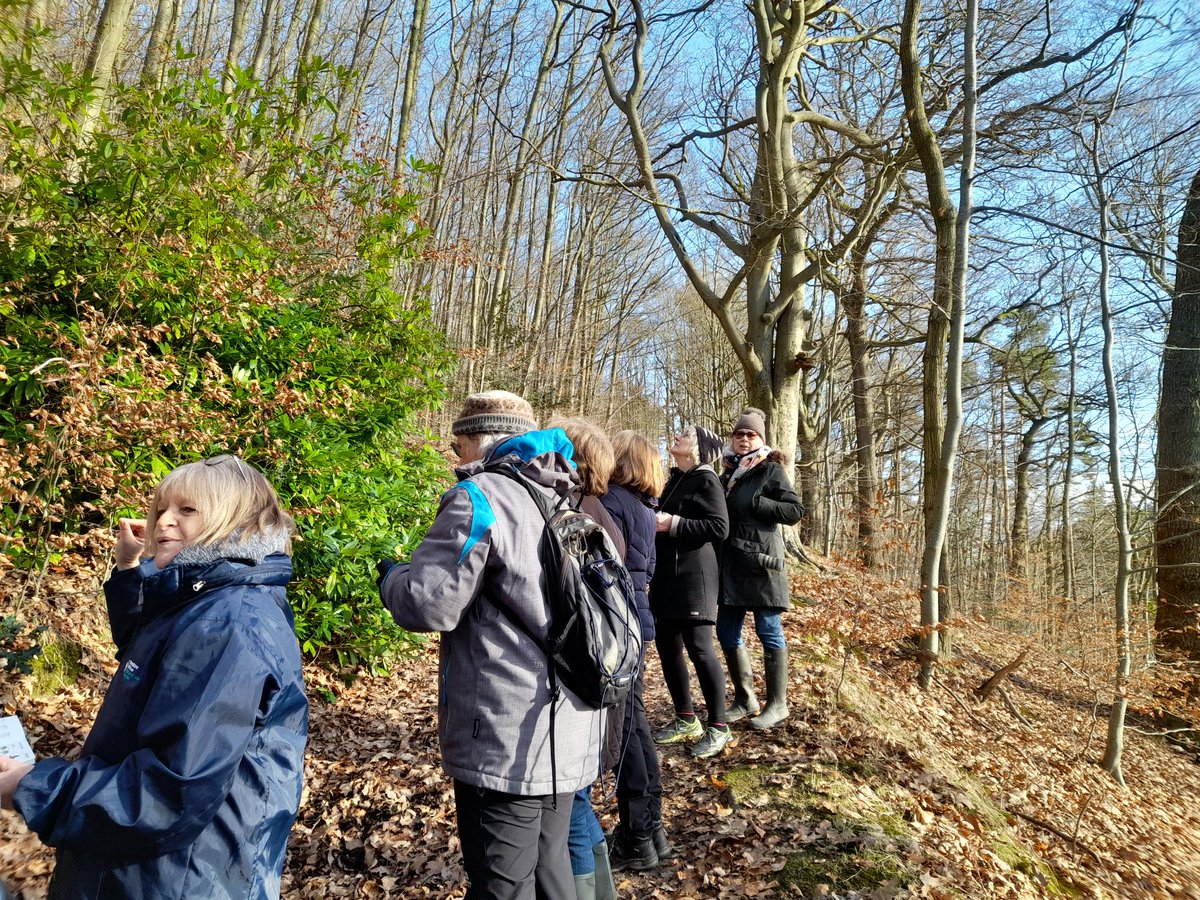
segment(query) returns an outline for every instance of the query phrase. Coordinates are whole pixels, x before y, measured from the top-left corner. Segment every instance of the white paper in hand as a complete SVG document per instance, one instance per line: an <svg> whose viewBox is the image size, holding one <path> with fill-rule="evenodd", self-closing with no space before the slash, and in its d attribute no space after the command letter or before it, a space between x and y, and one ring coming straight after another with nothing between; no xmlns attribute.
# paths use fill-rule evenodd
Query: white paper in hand
<svg viewBox="0 0 1200 900"><path fill-rule="evenodd" d="M0 756L7 756L23 763L33 764L36 760L18 716L10 716L0 717Z"/></svg>

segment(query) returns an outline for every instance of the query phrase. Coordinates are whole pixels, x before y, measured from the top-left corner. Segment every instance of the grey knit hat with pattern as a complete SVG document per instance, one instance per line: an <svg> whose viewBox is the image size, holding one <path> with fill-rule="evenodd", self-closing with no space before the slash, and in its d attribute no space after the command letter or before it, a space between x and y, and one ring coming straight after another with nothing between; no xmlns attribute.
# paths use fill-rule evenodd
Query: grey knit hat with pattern
<svg viewBox="0 0 1200 900"><path fill-rule="evenodd" d="M534 430L539 427L532 408L528 401L512 392L493 390L473 394L467 397L460 415L452 424L453 435L493 433L506 434L519 434Z"/></svg>
<svg viewBox="0 0 1200 900"><path fill-rule="evenodd" d="M765 422L765 417L762 410L752 407L745 407L734 425L732 431L736 432L740 430L752 430L765 441L767 436Z"/></svg>
<svg viewBox="0 0 1200 900"><path fill-rule="evenodd" d="M716 434L710 430L701 426L695 426L697 459L700 465L711 465L722 456L724 441Z"/></svg>

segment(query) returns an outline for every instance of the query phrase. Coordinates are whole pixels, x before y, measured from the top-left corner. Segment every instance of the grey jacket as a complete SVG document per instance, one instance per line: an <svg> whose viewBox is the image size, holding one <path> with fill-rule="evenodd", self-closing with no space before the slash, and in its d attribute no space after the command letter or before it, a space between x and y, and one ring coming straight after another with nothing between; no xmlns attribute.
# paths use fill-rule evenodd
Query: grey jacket
<svg viewBox="0 0 1200 900"><path fill-rule="evenodd" d="M549 494L578 490L571 443L559 428L516 436L494 447L486 459L456 470L461 482L444 494L434 523L408 564L395 565L381 582L381 598L400 626L411 631L440 631L439 730L443 769L450 777L478 787L526 796L572 792L591 784L598 775L603 713L588 707L563 686L556 710L554 732L557 778L551 767L549 664L546 655L529 634L544 642L549 626L549 609L538 549L545 521L522 486L504 475L484 469L504 457Z"/></svg>

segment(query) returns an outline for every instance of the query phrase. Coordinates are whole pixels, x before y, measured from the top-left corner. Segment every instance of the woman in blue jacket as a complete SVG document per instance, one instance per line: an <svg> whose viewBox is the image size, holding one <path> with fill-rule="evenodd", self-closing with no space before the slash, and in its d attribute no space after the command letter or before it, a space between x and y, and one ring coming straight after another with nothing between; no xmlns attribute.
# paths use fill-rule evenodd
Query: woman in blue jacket
<svg viewBox="0 0 1200 900"><path fill-rule="evenodd" d="M220 456L176 468L157 487L146 520L121 519L114 573L104 587L119 666L78 760L44 759L31 767L0 758L0 801L15 808L44 842L58 849L50 898L278 898L287 840L301 796L308 709L292 615L284 590L291 577L290 538L295 526L263 474L234 456Z"/></svg>
<svg viewBox="0 0 1200 900"><path fill-rule="evenodd" d="M644 710L644 664L622 713L626 726L615 791L618 799L619 820L610 851L613 870L648 869L673 858L673 848L667 838L662 818L662 787L658 751ZM658 452L646 437L627 429L614 435L615 468L602 502L623 533L626 545L625 563L634 586L644 648L656 638L654 619L650 609L647 588L656 566L656 507L665 482Z"/></svg>

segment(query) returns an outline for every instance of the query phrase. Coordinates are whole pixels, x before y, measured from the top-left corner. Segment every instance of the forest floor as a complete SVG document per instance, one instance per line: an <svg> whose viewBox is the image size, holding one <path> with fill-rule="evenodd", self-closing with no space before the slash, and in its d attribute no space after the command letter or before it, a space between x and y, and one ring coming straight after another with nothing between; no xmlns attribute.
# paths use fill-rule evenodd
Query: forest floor
<svg viewBox="0 0 1200 900"><path fill-rule="evenodd" d="M664 814L676 859L651 872L617 876L621 898L711 897L948 898L1091 897L1200 898L1200 764L1196 755L1131 728L1126 738L1123 788L1099 767L1111 681L982 622L964 622L954 631L955 661L939 668L929 693L917 689L911 639L914 591L836 564L794 582L804 603L784 618L793 660L789 721L764 735L734 725L738 742L717 759L693 760L683 746L663 747ZM451 784L439 769L432 690L436 669L435 640L385 677L361 677L348 685L315 667L308 672L312 712L305 799L291 840L283 897L462 897L464 882L454 824ZM113 667L96 586L50 571L37 606L23 611L80 642L80 679L72 685L37 685L27 678L0 684L0 705L20 714L40 756L78 751ZM28 900L44 896L53 858L9 811L0 815L0 877ZM672 713L653 652L647 679L647 704L653 727L667 722ZM988 700L975 699L974 689L1022 650L1029 652L1021 665ZM606 829L615 823L615 800L605 799L610 782L596 788L595 801Z"/></svg>

